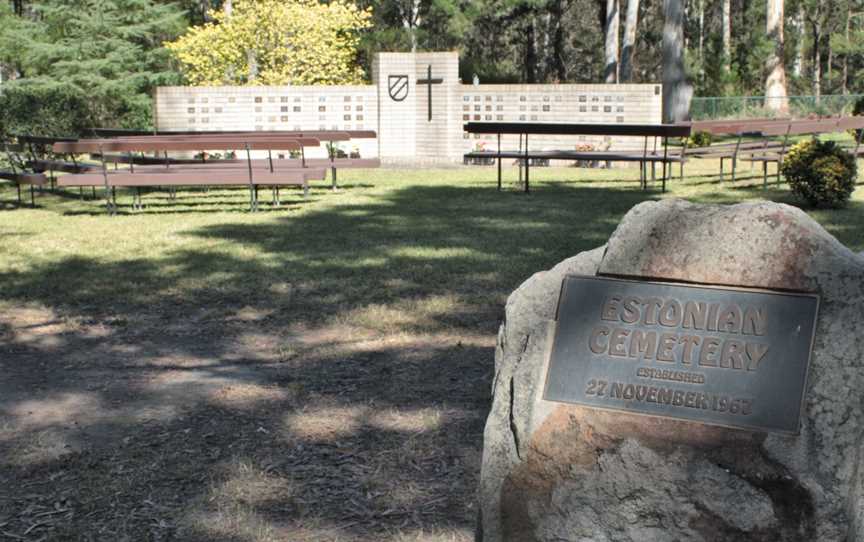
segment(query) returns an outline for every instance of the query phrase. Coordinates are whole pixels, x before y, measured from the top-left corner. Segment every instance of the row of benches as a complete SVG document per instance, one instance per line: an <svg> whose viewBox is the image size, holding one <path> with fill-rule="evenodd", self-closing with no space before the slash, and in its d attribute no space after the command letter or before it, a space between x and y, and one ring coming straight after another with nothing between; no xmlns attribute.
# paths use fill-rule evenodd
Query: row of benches
<svg viewBox="0 0 864 542"><path fill-rule="evenodd" d="M493 151L475 151L464 154L465 160L497 161L499 191L502 184L502 159L516 159L525 169L524 191L529 192L530 168L533 161L559 160L601 162L637 162L640 168L640 183L643 189L647 188L649 164L653 173L655 164L662 164L662 191L666 190L666 181L673 165L678 163L683 180L685 163L692 158L700 159L709 158L720 160L720 175L723 180L725 160L731 160L734 182L738 160L763 163L764 182L767 186L768 164L776 163L779 167L795 136L864 129L864 117L844 117L811 120L773 119L698 122L682 124L662 124L658 125L626 124L505 123L497 122L469 122L464 125L464 131L473 134L494 135L497 139L497 149ZM622 137L642 137L642 150L603 151L560 149L529 149L529 136L552 135ZM689 147L686 139L697 132L706 132L715 136L731 137L734 141L705 147ZM502 150L502 135L519 135L519 150ZM849 150L858 156L862 153L860 135ZM671 145L676 140L682 140L678 146Z"/></svg>
<svg viewBox="0 0 864 542"><path fill-rule="evenodd" d="M377 158L338 156L334 143L377 136L371 131L311 131L306 132L241 132L165 134L155 135L125 135L121 137L89 139L66 139L21 137L15 146L6 145L7 156L26 151L30 155L26 161L19 156L8 161L13 164L11 171L0 172L0 178L11 180L20 186L30 184L33 203L33 186L43 186L56 177L57 185L63 187L98 187L104 187L108 212L116 213L116 187L135 188L133 207L141 208L141 187L220 186L248 186L250 190L250 206L253 211L258 210L258 187L273 187L275 204L279 204L278 187L295 186L303 188L304 198L308 195L309 181L324 180L328 169L331 173L331 187L337 189L337 168L374 168L381 164ZM214 150L238 152L244 157L209 161L206 152ZM320 146L327 143L328 158L306 158L306 148ZM196 159L170 157L169 153L198 152ZM35 146L50 147L50 156L41 155L34 150ZM98 162L80 162L76 157L87 153ZM253 158L252 152L266 151L267 158Z"/></svg>
<svg viewBox="0 0 864 542"><path fill-rule="evenodd" d="M864 132L864 117L853 116L795 120L789 119L761 119L730 121L705 121L692 123L693 130L714 135L733 137L733 141L686 150L687 156L699 159L720 159L720 179L724 179L724 164L727 159L732 165L731 173L732 181L736 179L736 170L738 161L762 164L763 174L763 186L768 184L768 165L774 163L777 167L777 181L780 182L780 169L784 157L794 142L794 138L806 135L815 135L848 131L856 131L856 136L852 144L846 146L846 150L856 157L861 156L864 152L861 146L861 137Z"/></svg>

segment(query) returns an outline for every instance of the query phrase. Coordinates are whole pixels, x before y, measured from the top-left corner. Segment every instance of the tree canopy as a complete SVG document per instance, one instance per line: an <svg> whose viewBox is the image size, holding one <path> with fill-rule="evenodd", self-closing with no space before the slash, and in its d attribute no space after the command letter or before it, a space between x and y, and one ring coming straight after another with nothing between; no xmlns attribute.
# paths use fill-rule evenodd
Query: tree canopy
<svg viewBox="0 0 864 542"><path fill-rule="evenodd" d="M374 52L383 51L458 50L463 81L471 81L475 73L484 83L602 82L608 76L620 82L655 83L662 81L664 0L177 0L177 4L159 0L0 0L0 89L35 88L44 97L47 89L63 87L65 101L75 92L89 104L94 122L128 126L149 125L149 91L156 85L188 83L196 85L333 84L356 83L369 79ZM696 96L764 95L771 84L777 93L784 84L788 95L864 93L864 0L673 0L683 7L683 68ZM31 103L19 95L18 103Z"/></svg>
<svg viewBox="0 0 864 542"><path fill-rule="evenodd" d="M186 25L184 14L176 5L145 0L43 0L28 5L24 14L15 16L5 4L0 17L0 62L13 80L4 82L4 87L25 87L38 92L61 87L67 92L76 92L86 98L92 118L97 122L126 125L149 124L151 89L158 85L179 83L180 78L171 65L170 58L162 42L180 35Z"/></svg>
<svg viewBox="0 0 864 542"><path fill-rule="evenodd" d="M179 61L186 79L193 85L238 85L246 84L279 85L349 84L363 81L363 71L356 61L360 32L370 26L371 12L345 0L335 0L327 4L312 0L236 0L230 10L210 10L209 17L213 20L201 26L190 28L189 33L166 45Z"/></svg>

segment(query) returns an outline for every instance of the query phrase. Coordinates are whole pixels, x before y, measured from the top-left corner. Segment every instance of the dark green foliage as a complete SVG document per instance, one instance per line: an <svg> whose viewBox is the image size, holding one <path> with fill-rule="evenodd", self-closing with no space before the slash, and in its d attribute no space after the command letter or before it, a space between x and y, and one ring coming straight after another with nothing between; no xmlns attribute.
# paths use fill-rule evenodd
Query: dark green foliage
<svg viewBox="0 0 864 542"><path fill-rule="evenodd" d="M93 126L88 99L84 93L70 86L37 86L17 85L0 93L0 134L20 134L54 136L79 136L86 134L86 128Z"/></svg>
<svg viewBox="0 0 864 542"><path fill-rule="evenodd" d="M686 144L688 148L705 147L710 145L712 141L712 137L710 133L702 131L700 131L692 134L687 140Z"/></svg>
<svg viewBox="0 0 864 542"><path fill-rule="evenodd" d="M796 196L815 207L841 207L846 204L855 188L857 177L857 166L854 157L848 152L839 147L834 141L822 141L813 139L794 145L783 161L782 172Z"/></svg>
<svg viewBox="0 0 864 542"><path fill-rule="evenodd" d="M162 43L179 35L185 26L184 13L172 3L155 3L151 0L44 0L31 4L23 17L0 13L0 64L10 67L14 77L3 85L5 91L24 87L29 92L47 92L58 87L72 95L86 96L87 117L97 124L133 128L145 128L151 126L151 102L149 93L155 86L179 83L179 78Z"/></svg>

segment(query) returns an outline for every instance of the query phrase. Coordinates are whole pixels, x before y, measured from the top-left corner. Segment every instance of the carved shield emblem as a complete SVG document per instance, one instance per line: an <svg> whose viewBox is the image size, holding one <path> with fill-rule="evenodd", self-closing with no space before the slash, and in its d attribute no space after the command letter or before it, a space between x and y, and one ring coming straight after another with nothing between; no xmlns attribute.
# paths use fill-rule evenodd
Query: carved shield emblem
<svg viewBox="0 0 864 542"><path fill-rule="evenodd" d="M401 102L407 97L409 88L409 80L407 75L390 75L388 78L388 90L390 98L397 102Z"/></svg>

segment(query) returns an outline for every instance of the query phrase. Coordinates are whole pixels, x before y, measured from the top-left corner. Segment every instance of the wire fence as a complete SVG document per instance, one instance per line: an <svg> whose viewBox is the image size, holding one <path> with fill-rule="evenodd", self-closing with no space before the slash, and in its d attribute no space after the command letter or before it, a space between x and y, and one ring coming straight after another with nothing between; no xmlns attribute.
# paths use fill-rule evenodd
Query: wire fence
<svg viewBox="0 0 864 542"><path fill-rule="evenodd" d="M777 112L782 109L781 99L758 96L737 96L735 97L694 97L691 102L690 116L692 120L713 120L749 118L769 118L782 115ZM795 96L787 96L788 110L781 116L790 116L794 118L801 118L815 116L850 115L856 102L864 98L863 94L849 94L847 95Z"/></svg>

